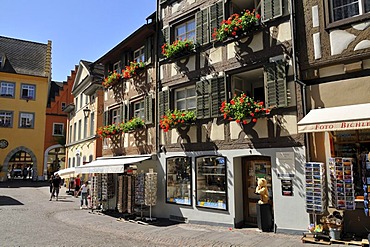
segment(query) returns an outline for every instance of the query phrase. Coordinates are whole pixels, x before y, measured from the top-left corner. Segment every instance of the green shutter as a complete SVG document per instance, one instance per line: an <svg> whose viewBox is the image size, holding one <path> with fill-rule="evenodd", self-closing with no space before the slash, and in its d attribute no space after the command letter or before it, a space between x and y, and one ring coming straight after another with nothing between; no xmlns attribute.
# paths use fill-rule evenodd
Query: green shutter
<svg viewBox="0 0 370 247"><path fill-rule="evenodd" d="M262 3L261 12L262 10L262 21L265 22L271 19L273 19L282 15L282 0L263 0Z"/></svg>
<svg viewBox="0 0 370 247"><path fill-rule="evenodd" d="M162 42L161 42L162 44L166 43L170 43L170 29L171 28L167 27L163 29L162 30Z"/></svg>
<svg viewBox="0 0 370 247"><path fill-rule="evenodd" d="M158 96L159 96L158 104L159 104L158 108L159 118L160 118L167 113L166 112L170 109L169 106L169 90L167 90L159 92Z"/></svg>
<svg viewBox="0 0 370 247"><path fill-rule="evenodd" d="M125 105L123 102L120 106L120 122L124 122L125 120Z"/></svg>
<svg viewBox="0 0 370 247"><path fill-rule="evenodd" d="M196 40L198 44L202 45L208 42L209 42L208 20L208 9L204 9L196 13Z"/></svg>
<svg viewBox="0 0 370 247"><path fill-rule="evenodd" d="M207 80L201 80L203 81L198 81L196 84L197 104L197 114L196 114L198 119L207 118L211 117L210 116L210 95L209 90L210 92L209 85L209 81Z"/></svg>
<svg viewBox="0 0 370 247"><path fill-rule="evenodd" d="M270 108L279 107L286 107L288 103L287 100L286 74L285 62L281 60L277 61L278 62L273 62L264 66L265 74L264 72L265 77L266 87L266 107Z"/></svg>
<svg viewBox="0 0 370 247"><path fill-rule="evenodd" d="M106 78L109 74L109 64L105 64L104 67L104 74Z"/></svg>
<svg viewBox="0 0 370 247"><path fill-rule="evenodd" d="M212 34L216 28L218 30L221 25L221 23L224 19L224 5L223 1L220 1L210 7L210 21L209 36L212 40Z"/></svg>
<svg viewBox="0 0 370 247"><path fill-rule="evenodd" d="M152 96L149 95L149 96L144 97L144 104L145 120L145 124L152 124L153 122L153 111Z"/></svg>
<svg viewBox="0 0 370 247"><path fill-rule="evenodd" d="M153 62L151 61L152 57L152 38L150 37L146 39L145 50L145 62L149 63Z"/></svg>
<svg viewBox="0 0 370 247"><path fill-rule="evenodd" d="M104 111L103 116L103 125L105 126L109 124L109 112L108 111Z"/></svg>
<svg viewBox="0 0 370 247"><path fill-rule="evenodd" d="M219 78L215 78L211 79L210 83L211 93L211 101L212 99L211 108L211 117L217 117L221 116L220 108L222 103L222 102L226 100L226 92L225 88L226 84L225 81L225 77L217 77Z"/></svg>

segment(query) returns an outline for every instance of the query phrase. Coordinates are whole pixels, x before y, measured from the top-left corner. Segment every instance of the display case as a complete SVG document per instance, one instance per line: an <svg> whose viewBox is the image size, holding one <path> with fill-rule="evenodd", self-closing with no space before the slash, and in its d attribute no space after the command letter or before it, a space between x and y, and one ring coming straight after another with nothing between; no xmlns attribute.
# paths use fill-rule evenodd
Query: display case
<svg viewBox="0 0 370 247"><path fill-rule="evenodd" d="M323 214L326 210L326 204L327 206L326 200L327 196L326 195L326 180L324 163L314 162L310 162L305 164L305 173L306 195L306 211L311 214Z"/></svg>
<svg viewBox="0 0 370 247"><path fill-rule="evenodd" d="M224 157L201 157L197 158L197 206L210 208L221 209L226 210L227 195L226 194L227 190L226 181L226 161Z"/></svg>
<svg viewBox="0 0 370 247"><path fill-rule="evenodd" d="M355 210L355 193L353 175L353 158L348 158L337 157L335 158L330 158L329 163L331 187L331 205L337 209L344 210Z"/></svg>
<svg viewBox="0 0 370 247"><path fill-rule="evenodd" d="M192 205L192 199L191 186L192 176L191 157L172 157L167 159L167 166L166 170L167 170L166 174L167 178L166 180L167 184L166 197L168 203L172 203L188 205Z"/></svg>
<svg viewBox="0 0 370 247"><path fill-rule="evenodd" d="M369 154L361 154L361 162L363 187L364 203L364 211L366 216L370 216L369 210L370 208L369 203L370 183L370 165Z"/></svg>

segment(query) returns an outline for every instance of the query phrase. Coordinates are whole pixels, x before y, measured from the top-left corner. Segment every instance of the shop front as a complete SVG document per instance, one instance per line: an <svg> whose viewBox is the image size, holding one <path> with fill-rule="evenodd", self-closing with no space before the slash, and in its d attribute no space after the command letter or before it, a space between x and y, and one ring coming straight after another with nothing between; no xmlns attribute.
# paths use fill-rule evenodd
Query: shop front
<svg viewBox="0 0 370 247"><path fill-rule="evenodd" d="M85 165L76 168L76 172L82 174L88 174L91 190L91 206L93 210L100 210L104 211L111 210L130 215L142 217L147 216L151 217L151 207L156 205L157 185L156 160L155 156L149 155L141 155L139 156L101 157Z"/></svg>
<svg viewBox="0 0 370 247"><path fill-rule="evenodd" d="M324 228L329 231L335 229L341 233L336 237L341 239L358 238L366 238L370 228L369 207L368 194L370 191L370 164L369 160L370 142L370 104L359 104L355 105L351 105L318 109L311 110L298 124L298 131L301 133L307 133L310 140L310 146L311 162L306 164L305 173L306 171L306 206L307 212L313 215L318 215L316 224L322 223ZM315 192L315 183L322 179L324 185L328 185L323 192L321 202ZM326 218L334 213L338 215L339 219L335 225Z"/></svg>

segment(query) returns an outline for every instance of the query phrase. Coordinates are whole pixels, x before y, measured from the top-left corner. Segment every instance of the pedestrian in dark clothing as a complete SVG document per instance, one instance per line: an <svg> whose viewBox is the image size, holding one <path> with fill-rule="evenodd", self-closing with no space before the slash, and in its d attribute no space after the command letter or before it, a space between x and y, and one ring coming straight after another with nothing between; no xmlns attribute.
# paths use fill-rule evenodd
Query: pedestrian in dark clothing
<svg viewBox="0 0 370 247"><path fill-rule="evenodd" d="M51 175L49 179L50 193L52 195L53 186L52 182L54 178L54 175Z"/></svg>
<svg viewBox="0 0 370 247"><path fill-rule="evenodd" d="M55 177L52 181L52 187L53 185L52 193L50 199L51 202L52 200L53 195L55 195L56 199L57 202L58 200L59 190L61 186L61 179L59 175L57 173Z"/></svg>

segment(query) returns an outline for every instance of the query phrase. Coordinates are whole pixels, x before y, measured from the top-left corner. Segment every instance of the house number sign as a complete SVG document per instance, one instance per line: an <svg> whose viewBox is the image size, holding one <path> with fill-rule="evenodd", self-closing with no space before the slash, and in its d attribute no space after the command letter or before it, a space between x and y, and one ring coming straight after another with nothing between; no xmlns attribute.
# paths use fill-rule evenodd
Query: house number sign
<svg viewBox="0 0 370 247"><path fill-rule="evenodd" d="M7 145L9 144L7 140L3 139L1 139L0 142L0 148L2 149L4 149L9 146Z"/></svg>

